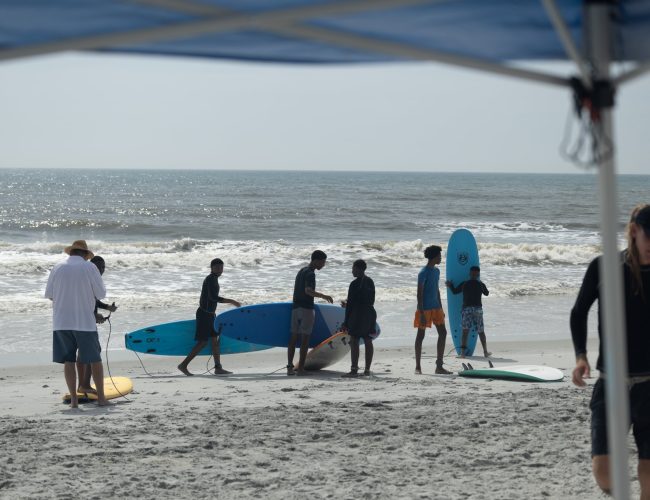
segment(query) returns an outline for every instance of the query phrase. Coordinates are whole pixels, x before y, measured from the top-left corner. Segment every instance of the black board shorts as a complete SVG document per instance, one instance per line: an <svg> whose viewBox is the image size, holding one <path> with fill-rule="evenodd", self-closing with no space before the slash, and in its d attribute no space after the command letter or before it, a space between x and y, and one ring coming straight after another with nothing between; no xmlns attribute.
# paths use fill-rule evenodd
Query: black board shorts
<svg viewBox="0 0 650 500"><path fill-rule="evenodd" d="M218 337L219 333L215 330L214 325L215 314L207 312L199 308L196 312L196 325L195 340L200 341L206 341L213 337Z"/></svg>
<svg viewBox="0 0 650 500"><path fill-rule="evenodd" d="M640 459L650 459L650 381L633 384L629 390L631 426ZM592 416L591 425L592 447L592 456L608 454L606 409L605 404L605 383L604 379L598 379L594 386L590 405Z"/></svg>

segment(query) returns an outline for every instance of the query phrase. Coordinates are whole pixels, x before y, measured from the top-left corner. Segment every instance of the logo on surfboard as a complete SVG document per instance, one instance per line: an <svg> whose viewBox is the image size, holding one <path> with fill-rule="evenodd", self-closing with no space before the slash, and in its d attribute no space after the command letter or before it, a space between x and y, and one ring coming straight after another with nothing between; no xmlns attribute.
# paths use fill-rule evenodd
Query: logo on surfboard
<svg viewBox="0 0 650 500"><path fill-rule="evenodd" d="M457 259L459 264L464 266L468 263L469 259L469 256L467 252L458 252L457 255Z"/></svg>

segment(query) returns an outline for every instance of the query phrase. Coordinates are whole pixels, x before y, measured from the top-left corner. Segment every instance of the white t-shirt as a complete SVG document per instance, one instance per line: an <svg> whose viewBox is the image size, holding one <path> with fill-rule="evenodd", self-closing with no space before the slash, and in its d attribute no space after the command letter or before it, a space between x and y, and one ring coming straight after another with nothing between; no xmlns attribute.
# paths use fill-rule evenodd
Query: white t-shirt
<svg viewBox="0 0 650 500"><path fill-rule="evenodd" d="M106 297L106 290L99 272L95 265L79 256L71 256L66 260L56 265L52 270L49 276L44 296L53 300L53 330L97 331L94 313L96 300L100 300Z"/></svg>

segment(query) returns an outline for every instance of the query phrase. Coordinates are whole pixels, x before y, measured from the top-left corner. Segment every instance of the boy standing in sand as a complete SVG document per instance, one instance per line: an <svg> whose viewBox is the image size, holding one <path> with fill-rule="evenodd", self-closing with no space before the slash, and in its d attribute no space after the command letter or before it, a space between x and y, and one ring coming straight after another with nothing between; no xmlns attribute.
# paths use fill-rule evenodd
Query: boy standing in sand
<svg viewBox="0 0 650 500"><path fill-rule="evenodd" d="M436 267L441 261L441 246L433 245L424 249L424 256L428 261L426 266L422 268L418 275L417 302L417 308L414 320L414 327L418 328L415 344L415 358L416 362L415 373L421 374L421 358L422 344L425 334L425 330L435 324L438 334L436 367L435 374L451 374L443 366L443 359L447 332L445 326L445 317L440 297L439 284L440 270Z"/></svg>
<svg viewBox="0 0 650 500"><path fill-rule="evenodd" d="M78 240L63 250L69 255L67 260L56 265L49 275L44 296L53 301L53 362L64 364L64 374L67 387L71 396L70 403L71 408L78 408L78 401L75 362L90 364L93 379L96 385L98 406L105 406L110 404L105 398L103 380L103 367L101 357L101 351L94 314L95 302L104 298L107 293L97 267L88 261L94 256L84 240Z"/></svg>
<svg viewBox="0 0 650 500"><path fill-rule="evenodd" d="M334 299L330 296L316 292L315 270L321 270L326 263L327 255L322 250L317 250L312 253L310 264L299 271L295 280L291 320L291 336L288 346L288 354L287 375L304 374L304 366L311 334L315 320L314 301L315 297L321 298L332 304ZM299 337L301 338L298 368L294 370L293 360L296 346Z"/></svg>
<svg viewBox="0 0 650 500"><path fill-rule="evenodd" d="M195 339L197 342L193 349L182 362L178 365L178 369L187 376L193 375L188 369L189 364L207 344L210 340L215 364L214 374L219 375L232 373L222 368L220 361L220 333L215 330L214 323L218 303L228 303L238 308L242 305L237 301L219 296L220 287L218 279L222 274L224 265L223 260L216 258L211 261L210 267L212 272L204 279L201 293L199 306L196 312L196 328Z"/></svg>
<svg viewBox="0 0 650 500"><path fill-rule="evenodd" d="M475 326L486 358L492 354L487 350L484 328L482 304L481 295L489 296L489 291L483 282L479 280L480 269L477 265L470 268L470 279L461 283L456 288L451 281L446 281L445 284L454 294L463 293L463 304L461 312L462 337L460 358L464 358L466 354L468 335L471 328Z"/></svg>

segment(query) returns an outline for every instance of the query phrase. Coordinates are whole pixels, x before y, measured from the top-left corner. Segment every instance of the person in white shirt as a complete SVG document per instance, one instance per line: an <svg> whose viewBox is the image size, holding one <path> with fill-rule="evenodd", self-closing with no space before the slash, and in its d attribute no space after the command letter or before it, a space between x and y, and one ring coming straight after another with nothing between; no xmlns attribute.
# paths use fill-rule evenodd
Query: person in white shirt
<svg viewBox="0 0 650 500"><path fill-rule="evenodd" d="M93 378L96 387L98 405L104 406L109 404L104 395L103 378L103 367L101 357L101 348L98 336L94 311L96 301L105 298L106 290L100 274L96 266L88 261L94 256L84 240L78 240L64 250L69 256L65 261L58 264L53 268L49 276L44 297L53 300L53 362L64 364L64 376L71 398L70 406L74 408L78 407L78 403L75 365L76 361L90 364Z"/></svg>

